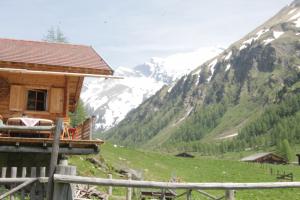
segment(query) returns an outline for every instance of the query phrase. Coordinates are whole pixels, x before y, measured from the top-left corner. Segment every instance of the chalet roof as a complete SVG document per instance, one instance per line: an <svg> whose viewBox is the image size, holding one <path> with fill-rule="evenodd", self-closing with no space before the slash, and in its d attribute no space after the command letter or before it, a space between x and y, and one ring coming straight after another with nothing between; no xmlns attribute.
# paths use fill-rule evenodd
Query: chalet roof
<svg viewBox="0 0 300 200"><path fill-rule="evenodd" d="M21 65L13 65L19 68L26 69L30 64L41 67L42 66L48 66L50 70L48 71L80 72L85 73L97 74L112 75L113 71L103 59L96 52L92 47L83 45L66 44L34 41L30 41L10 39L0 39L0 62L7 62Z"/></svg>
<svg viewBox="0 0 300 200"><path fill-rule="evenodd" d="M271 154L274 154L269 152L265 152L263 153L259 153L251 155L241 159L241 161L254 161L260 158L264 157Z"/></svg>

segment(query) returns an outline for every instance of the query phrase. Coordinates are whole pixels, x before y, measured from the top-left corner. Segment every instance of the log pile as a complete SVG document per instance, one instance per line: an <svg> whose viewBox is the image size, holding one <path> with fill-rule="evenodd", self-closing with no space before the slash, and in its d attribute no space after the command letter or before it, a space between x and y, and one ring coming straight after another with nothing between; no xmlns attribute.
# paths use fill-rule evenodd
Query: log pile
<svg viewBox="0 0 300 200"><path fill-rule="evenodd" d="M80 184L76 185L75 186L75 199L79 200L92 199L97 199L104 200L108 199L108 195L105 193L101 193L103 192L98 191L96 186L93 186L91 187L87 185L83 185Z"/></svg>

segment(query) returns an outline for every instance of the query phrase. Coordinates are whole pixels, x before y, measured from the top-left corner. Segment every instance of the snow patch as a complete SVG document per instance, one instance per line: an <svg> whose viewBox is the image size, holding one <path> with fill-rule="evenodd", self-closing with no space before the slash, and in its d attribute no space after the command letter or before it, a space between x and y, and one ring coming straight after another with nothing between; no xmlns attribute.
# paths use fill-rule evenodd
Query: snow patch
<svg viewBox="0 0 300 200"><path fill-rule="evenodd" d="M247 45L243 44L239 49L239 50L243 50L243 49L247 48Z"/></svg>
<svg viewBox="0 0 300 200"><path fill-rule="evenodd" d="M227 71L231 68L231 64L227 64L225 71Z"/></svg>
<svg viewBox="0 0 300 200"><path fill-rule="evenodd" d="M216 59L214 60L209 64L211 75L207 80L209 82L211 79L214 73L216 64L217 64L218 60Z"/></svg>
<svg viewBox="0 0 300 200"><path fill-rule="evenodd" d="M183 117L173 124L173 126L177 125L178 124L184 120L189 116L193 109L193 107L191 107L186 113Z"/></svg>
<svg viewBox="0 0 300 200"><path fill-rule="evenodd" d="M300 28L300 18L298 18L294 23L297 28Z"/></svg>
<svg viewBox="0 0 300 200"><path fill-rule="evenodd" d="M228 60L229 60L232 55L232 51L230 51L226 56L224 59L227 61Z"/></svg>
<svg viewBox="0 0 300 200"><path fill-rule="evenodd" d="M298 19L300 16L300 12L297 13L291 17L290 16L289 21L292 21Z"/></svg>
<svg viewBox="0 0 300 200"><path fill-rule="evenodd" d="M265 40L262 42L266 45L273 41L274 40L276 39L273 38L269 38Z"/></svg>
<svg viewBox="0 0 300 200"><path fill-rule="evenodd" d="M285 33L281 31L273 31L273 35L275 39L277 39L282 35Z"/></svg>
<svg viewBox="0 0 300 200"><path fill-rule="evenodd" d="M259 39L261 36L269 31L269 29L263 29L259 31L258 31L256 35L255 40Z"/></svg>
<svg viewBox="0 0 300 200"><path fill-rule="evenodd" d="M297 10L295 7L294 9L288 12L288 16L289 15L293 13Z"/></svg>
<svg viewBox="0 0 300 200"><path fill-rule="evenodd" d="M270 43L276 39L277 39L282 36L285 32L279 31L273 31L273 38L269 38L264 40L263 43L265 45L269 44Z"/></svg>
<svg viewBox="0 0 300 200"><path fill-rule="evenodd" d="M176 84L176 82L172 83L172 84L169 88L167 92L170 93L173 89Z"/></svg>
<svg viewBox="0 0 300 200"><path fill-rule="evenodd" d="M242 50L246 48L247 48L247 46L251 45L251 43L259 39L261 36L269 31L269 29L263 29L259 31L258 31L254 37L252 37L249 39L243 42L241 48L240 46L240 50Z"/></svg>

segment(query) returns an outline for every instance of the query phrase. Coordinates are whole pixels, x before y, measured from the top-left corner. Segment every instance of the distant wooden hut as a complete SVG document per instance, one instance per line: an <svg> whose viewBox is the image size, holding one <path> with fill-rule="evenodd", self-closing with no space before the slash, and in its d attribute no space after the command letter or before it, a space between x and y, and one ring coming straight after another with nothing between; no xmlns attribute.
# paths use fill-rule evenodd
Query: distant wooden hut
<svg viewBox="0 0 300 200"><path fill-rule="evenodd" d="M191 154L186 152L182 152L184 153L180 153L174 156L178 157L190 158L194 158L194 155Z"/></svg>
<svg viewBox="0 0 300 200"><path fill-rule="evenodd" d="M265 153L259 153L251 155L241 159L241 161L246 162L266 163L275 164L286 164L287 162L284 158L280 156L273 153L267 152Z"/></svg>

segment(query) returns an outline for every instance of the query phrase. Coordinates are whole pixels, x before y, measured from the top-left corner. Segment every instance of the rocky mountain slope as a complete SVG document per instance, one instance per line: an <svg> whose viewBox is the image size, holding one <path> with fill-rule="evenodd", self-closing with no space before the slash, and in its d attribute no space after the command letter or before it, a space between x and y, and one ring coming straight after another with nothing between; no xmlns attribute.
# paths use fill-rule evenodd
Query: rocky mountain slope
<svg viewBox="0 0 300 200"><path fill-rule="evenodd" d="M131 112L127 116L119 125L101 136L114 142L126 145L140 146L156 149L171 149L177 146L184 150L194 145L205 142L212 143L217 143L226 139L238 137L240 130L254 120L259 118L270 105L278 104L290 95L295 95L299 94L300 60L300 1L297 0L284 8L276 15L240 40L233 44L221 54L202 65L191 73L183 77L170 87L166 86ZM268 134L268 129L264 129Z"/></svg>
<svg viewBox="0 0 300 200"><path fill-rule="evenodd" d="M99 131L106 130L116 125L125 117L128 112L139 105L145 100L154 94L165 85L171 84L183 75L188 73L206 61L222 52L222 48L212 47L202 48L195 51L175 54L164 58L152 58L148 61L133 68L120 67L115 70L115 75L124 77L124 80L106 80L89 78L85 80L81 97L90 115L94 115L97 117L96 124L96 129Z"/></svg>

